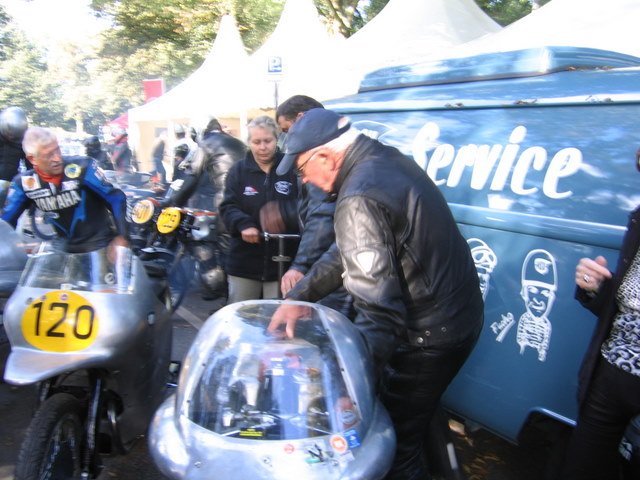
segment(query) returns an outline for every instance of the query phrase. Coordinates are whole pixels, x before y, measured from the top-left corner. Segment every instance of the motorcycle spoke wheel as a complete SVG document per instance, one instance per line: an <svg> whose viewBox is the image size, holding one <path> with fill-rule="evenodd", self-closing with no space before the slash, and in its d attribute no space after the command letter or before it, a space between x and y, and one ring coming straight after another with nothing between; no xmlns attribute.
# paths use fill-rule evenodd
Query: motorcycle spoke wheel
<svg viewBox="0 0 640 480"><path fill-rule="evenodd" d="M80 478L81 472L81 459L83 431L81 403L70 394L60 393L52 396L43 403L34 416L28 428L18 456L14 480L74 480Z"/></svg>

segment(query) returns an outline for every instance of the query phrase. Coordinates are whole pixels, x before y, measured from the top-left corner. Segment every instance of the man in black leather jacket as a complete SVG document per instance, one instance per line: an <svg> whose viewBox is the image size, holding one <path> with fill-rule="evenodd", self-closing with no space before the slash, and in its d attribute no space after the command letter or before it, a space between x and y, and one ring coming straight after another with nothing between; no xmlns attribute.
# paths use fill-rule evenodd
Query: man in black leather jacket
<svg viewBox="0 0 640 480"><path fill-rule="evenodd" d="M166 202L172 205L184 206L193 196L207 191L210 201L205 204L200 200L193 208L203 208L217 213L220 204L224 196L224 188L227 174L232 165L246 156L247 146L240 140L222 131L221 123L214 118L209 121L202 134L202 139L198 144L198 148L185 176L183 186ZM226 256L229 250L230 236L219 214L216 223L216 239L210 243L211 248L209 252L203 252L199 260L202 268L203 282L211 291L205 294L206 300L219 296L226 296L226 277L221 269L221 256Z"/></svg>
<svg viewBox="0 0 640 480"><path fill-rule="evenodd" d="M345 286L354 299L357 314L355 322L366 340L379 374L380 395L393 421L397 439L396 457L386 479L419 480L430 478L423 454L423 437L441 396L474 347L483 323L483 303L476 271L467 243L460 233L442 194L416 163L394 148L382 144L351 128L348 119L328 110L314 109L307 112L289 130L285 148L286 154L278 169L278 173L292 167L295 161L304 182L312 182L327 192L337 194L335 217L336 247L324 255L287 295L287 299L314 301L344 281ZM274 331L286 324L286 334L293 337L299 305L285 303L274 315L269 330Z"/></svg>

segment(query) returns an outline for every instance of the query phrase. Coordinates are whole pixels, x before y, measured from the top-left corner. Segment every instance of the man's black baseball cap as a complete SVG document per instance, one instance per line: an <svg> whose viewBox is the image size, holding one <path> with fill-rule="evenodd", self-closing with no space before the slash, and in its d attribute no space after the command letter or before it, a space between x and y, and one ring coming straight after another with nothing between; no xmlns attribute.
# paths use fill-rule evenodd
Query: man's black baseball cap
<svg viewBox="0 0 640 480"><path fill-rule="evenodd" d="M317 108L306 111L292 126L287 133L284 149L285 153L275 172L279 175L284 175L290 170L299 154L325 144L345 133L350 127L350 123L347 118L340 115L330 110L322 108Z"/></svg>

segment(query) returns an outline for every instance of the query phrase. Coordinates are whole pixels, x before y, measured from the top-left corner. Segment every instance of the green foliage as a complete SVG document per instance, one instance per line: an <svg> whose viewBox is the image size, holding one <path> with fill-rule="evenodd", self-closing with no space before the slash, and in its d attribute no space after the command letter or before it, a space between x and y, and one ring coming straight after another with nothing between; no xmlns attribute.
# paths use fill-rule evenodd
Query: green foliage
<svg viewBox="0 0 640 480"><path fill-rule="evenodd" d="M101 16L111 19L113 27L103 33L103 46L99 52L100 60L98 75L103 78L109 78L120 93L113 91L116 96L123 97L122 93L127 91L126 102L111 102L124 110L143 103L142 80L150 78L163 78L167 89L174 87L201 65L215 40L218 26L223 15L234 14L244 44L250 51L258 48L277 23L283 7L282 2L271 0L144 0L93 0L90 5Z"/></svg>
<svg viewBox="0 0 640 480"><path fill-rule="evenodd" d="M57 122L63 115L64 109L60 99L64 89L61 84L51 80L46 62L41 51L27 41L22 33L12 28L10 18L0 5L0 39L2 39L0 50L0 110L9 106L18 106L24 109L33 125L45 125Z"/></svg>
<svg viewBox="0 0 640 480"><path fill-rule="evenodd" d="M532 12L532 0L475 0L478 5L490 16L498 23L503 26L508 25ZM536 2L540 7L551 0L537 0Z"/></svg>
<svg viewBox="0 0 640 480"><path fill-rule="evenodd" d="M332 15L338 15L337 9L339 4L344 11L340 14L340 18L345 20L338 23L340 33L347 38L354 34L383 9L390 0L370 0L366 2L359 1L341 2L337 2L334 0L316 0L316 4L319 11L329 23L336 23L331 20ZM333 4L333 7L326 8L328 3ZM351 14L350 21L348 19Z"/></svg>
<svg viewBox="0 0 640 480"><path fill-rule="evenodd" d="M276 1L254 0L235 0L235 16L242 39L245 46L249 52L255 51L264 43L265 39L274 29L279 19L285 2Z"/></svg>
<svg viewBox="0 0 640 480"><path fill-rule="evenodd" d="M10 54L10 52L16 48L15 41L15 33L11 30L10 25L11 19L4 9L0 5L0 61L6 60Z"/></svg>

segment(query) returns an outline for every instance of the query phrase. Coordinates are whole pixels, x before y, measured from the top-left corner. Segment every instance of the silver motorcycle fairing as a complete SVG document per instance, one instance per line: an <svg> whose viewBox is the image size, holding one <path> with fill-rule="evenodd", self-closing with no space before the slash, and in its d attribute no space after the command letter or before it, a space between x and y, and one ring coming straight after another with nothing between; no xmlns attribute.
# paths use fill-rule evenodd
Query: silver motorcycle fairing
<svg viewBox="0 0 640 480"><path fill-rule="evenodd" d="M395 435L388 414L375 395L370 357L359 332L344 316L323 306L301 302L286 302L305 307L307 313L297 321L295 339L278 339L265 332L273 314L283 302L274 300L234 303L220 310L207 320L192 345L183 364L177 393L164 401L156 413L149 432L150 450L156 464L162 472L174 479L201 480L243 478L278 480L378 479L384 477L395 454Z"/></svg>
<svg viewBox="0 0 640 480"><path fill-rule="evenodd" d="M139 259L131 256L130 271L123 274L129 278L119 293L111 284L102 289L100 285L77 285L61 271L57 281L58 288L37 288L39 277L38 265L46 256L59 254L49 252L30 258L21 281L7 303L4 316L5 328L11 344L11 350L6 365L4 377L7 382L18 385L31 384L66 372L98 367L109 370L130 369L132 364L149 374L148 368L143 368L150 360L168 366L171 338L171 327L166 307L157 297ZM49 302L57 300L71 304L73 300L81 303L81 308L90 309L95 313L94 323L96 331L89 341L66 344L55 345L55 341L64 337L51 337L51 342L35 346L33 340L48 335L67 335L74 327L69 325L73 320L71 313L60 319L57 327L43 326L42 336L33 336L33 326L25 326L27 309L36 302ZM77 257L85 254L64 254ZM73 313L73 305L68 308Z"/></svg>
<svg viewBox="0 0 640 480"><path fill-rule="evenodd" d="M10 295L18 283L27 260L27 255L23 246L24 242L13 228L6 222L0 218L0 297L5 297ZM2 318L0 315L0 324Z"/></svg>

